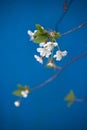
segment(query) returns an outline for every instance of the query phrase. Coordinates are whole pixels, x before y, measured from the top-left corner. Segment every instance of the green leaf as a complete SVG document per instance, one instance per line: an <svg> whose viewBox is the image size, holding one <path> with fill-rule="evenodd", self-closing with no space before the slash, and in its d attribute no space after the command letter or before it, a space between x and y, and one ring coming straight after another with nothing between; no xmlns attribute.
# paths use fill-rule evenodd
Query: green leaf
<svg viewBox="0 0 87 130"><path fill-rule="evenodd" d="M54 36L52 37L56 38L60 38L61 36L59 32L54 32Z"/></svg>
<svg viewBox="0 0 87 130"><path fill-rule="evenodd" d="M71 90L68 94L64 99L66 101L75 101L76 98L73 91Z"/></svg>
<svg viewBox="0 0 87 130"><path fill-rule="evenodd" d="M17 86L19 89L20 90L25 90L25 89L21 84L17 84Z"/></svg>
<svg viewBox="0 0 87 130"><path fill-rule="evenodd" d="M44 30L42 26L39 24L34 25L36 26L37 30L41 31L42 32Z"/></svg>
<svg viewBox="0 0 87 130"><path fill-rule="evenodd" d="M42 31L44 32L39 32L41 31L37 30L34 35L34 37L41 36L43 36L50 37L49 33L45 30Z"/></svg>
<svg viewBox="0 0 87 130"><path fill-rule="evenodd" d="M44 36L38 36L34 39L34 43L38 43L45 42L48 40L48 37Z"/></svg>
<svg viewBox="0 0 87 130"><path fill-rule="evenodd" d="M14 92L13 90L13 95L17 96L21 96L21 90L15 90Z"/></svg>
<svg viewBox="0 0 87 130"><path fill-rule="evenodd" d="M64 99L66 102L67 100L67 106L69 107L74 103L76 98L73 91L71 90L68 94Z"/></svg>
<svg viewBox="0 0 87 130"><path fill-rule="evenodd" d="M56 35L55 39L56 38L60 38L61 36L59 32L57 32Z"/></svg>
<svg viewBox="0 0 87 130"><path fill-rule="evenodd" d="M75 102L73 101L68 101L67 106L67 107L71 107L71 105Z"/></svg>
<svg viewBox="0 0 87 130"><path fill-rule="evenodd" d="M41 34L42 33L38 30L34 33L34 37L40 36Z"/></svg>
<svg viewBox="0 0 87 130"><path fill-rule="evenodd" d="M48 36L49 37L50 36L47 30L44 29L40 24L36 24L37 31L35 32L34 36Z"/></svg>

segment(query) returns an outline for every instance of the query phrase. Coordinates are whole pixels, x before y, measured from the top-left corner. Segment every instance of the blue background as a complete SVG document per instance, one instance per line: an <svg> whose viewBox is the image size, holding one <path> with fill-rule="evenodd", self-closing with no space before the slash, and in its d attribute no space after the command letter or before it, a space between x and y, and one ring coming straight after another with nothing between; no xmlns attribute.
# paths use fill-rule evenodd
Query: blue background
<svg viewBox="0 0 87 130"><path fill-rule="evenodd" d="M64 102L64 98L72 88L78 98L83 98L87 93L87 57L85 57L76 62L72 64L66 69L62 72L60 76L50 83L46 85L46 86L35 91L26 99L23 99L21 106L18 108L14 107L14 101L18 99L12 95L12 91L14 91L17 87L16 85L19 83L23 85L29 85L31 88L41 83L56 73L56 71L50 70L45 67L45 63L44 65L39 64L34 58L34 54L37 54L36 49L38 46L29 41L29 37L27 34L27 30L35 30L35 24L38 23L45 27L47 29L55 29L55 24L58 19L63 11L62 10L63 0L4 0L0 0L0 130L87 130L87 102L77 103L73 104L72 108L66 108L66 102ZM86 26L78 30L59 39L58 42L62 50L67 50L68 54L59 64L60 66L66 63L69 59L78 55L86 51L87 51L87 26ZM81 23L87 20L87 0L74 0L74 1L70 8L68 12L59 26L59 30L61 33L65 32L70 29L77 26Z"/></svg>

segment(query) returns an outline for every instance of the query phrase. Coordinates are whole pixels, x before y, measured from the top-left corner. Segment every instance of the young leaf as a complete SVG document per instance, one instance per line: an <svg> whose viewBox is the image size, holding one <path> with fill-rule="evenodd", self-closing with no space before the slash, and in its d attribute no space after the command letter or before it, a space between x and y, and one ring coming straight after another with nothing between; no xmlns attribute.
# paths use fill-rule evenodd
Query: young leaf
<svg viewBox="0 0 87 130"><path fill-rule="evenodd" d="M61 36L59 32L57 32L55 36L55 38L60 38Z"/></svg>
<svg viewBox="0 0 87 130"><path fill-rule="evenodd" d="M21 90L15 90L14 92L13 90L13 95L17 96L21 96Z"/></svg>
<svg viewBox="0 0 87 130"><path fill-rule="evenodd" d="M66 101L75 101L76 98L73 91L71 90L68 94L64 99Z"/></svg>
<svg viewBox="0 0 87 130"><path fill-rule="evenodd" d="M76 98L73 91L71 90L68 94L64 99L66 102L67 100L67 106L69 107L74 103Z"/></svg>
<svg viewBox="0 0 87 130"><path fill-rule="evenodd" d="M41 31L42 32L44 30L42 26L39 24L34 25L36 26L37 30Z"/></svg>
<svg viewBox="0 0 87 130"><path fill-rule="evenodd" d="M24 88L21 84L19 84L16 86L20 89L18 90L25 90L25 86Z"/></svg>
<svg viewBox="0 0 87 130"><path fill-rule="evenodd" d="M34 37L40 36L41 34L42 33L38 30L34 33Z"/></svg>
<svg viewBox="0 0 87 130"><path fill-rule="evenodd" d="M38 43L45 42L48 40L48 37L44 36L38 36L34 39L34 43Z"/></svg>
<svg viewBox="0 0 87 130"><path fill-rule="evenodd" d="M37 30L34 35L35 36L39 36L43 35L46 36L50 36L47 30L44 29L41 25L37 24L36 25Z"/></svg>
<svg viewBox="0 0 87 130"><path fill-rule="evenodd" d="M75 102L73 101L68 101L67 106L68 107L69 107Z"/></svg>

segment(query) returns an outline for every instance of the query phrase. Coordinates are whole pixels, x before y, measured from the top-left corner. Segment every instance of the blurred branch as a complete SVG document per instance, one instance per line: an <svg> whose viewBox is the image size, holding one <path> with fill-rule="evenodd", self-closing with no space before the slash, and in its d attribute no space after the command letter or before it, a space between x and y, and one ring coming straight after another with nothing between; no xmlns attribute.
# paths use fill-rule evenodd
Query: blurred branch
<svg viewBox="0 0 87 130"><path fill-rule="evenodd" d="M86 100L83 98L79 99L76 99L75 102L82 102Z"/></svg>
<svg viewBox="0 0 87 130"><path fill-rule="evenodd" d="M31 87L31 91L33 91L37 89L41 88L52 81L60 75L62 71L66 69L69 65L78 60L86 56L87 56L87 51L78 56L74 58L73 58L62 67L61 70L58 71L54 76L50 77L50 78L39 85L32 88Z"/></svg>
<svg viewBox="0 0 87 130"><path fill-rule="evenodd" d="M58 25L60 24L60 21L61 23L64 17L68 11L73 1L74 0L70 0L69 3L70 4L67 4L67 0L64 0L63 11L63 12L58 20L55 25L55 29L57 33L58 29Z"/></svg>
<svg viewBox="0 0 87 130"><path fill-rule="evenodd" d="M78 26L74 28L72 28L72 29L67 31L67 32L61 34L61 36L63 36L73 32L87 25L87 22L83 22L85 23L82 23Z"/></svg>

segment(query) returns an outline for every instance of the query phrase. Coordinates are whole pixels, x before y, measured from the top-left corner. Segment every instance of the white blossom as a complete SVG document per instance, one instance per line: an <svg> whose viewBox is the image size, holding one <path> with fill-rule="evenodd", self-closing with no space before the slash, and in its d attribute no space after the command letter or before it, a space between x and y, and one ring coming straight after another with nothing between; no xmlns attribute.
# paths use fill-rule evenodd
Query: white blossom
<svg viewBox="0 0 87 130"><path fill-rule="evenodd" d="M33 41L34 39L34 35L37 30L36 30L33 32L29 30L27 32L30 37L30 41Z"/></svg>
<svg viewBox="0 0 87 130"><path fill-rule="evenodd" d="M48 43L44 44L44 46L47 50L51 51L53 48L54 47L58 46L58 43L56 42L46 42Z"/></svg>
<svg viewBox="0 0 87 130"><path fill-rule="evenodd" d="M29 93L29 91L30 90L26 89L22 91L21 92L22 97L27 98Z"/></svg>
<svg viewBox="0 0 87 130"><path fill-rule="evenodd" d="M21 93L22 97L27 98L28 96L28 95L25 90L23 91L21 91Z"/></svg>
<svg viewBox="0 0 87 130"><path fill-rule="evenodd" d="M37 48L37 52L41 53L40 54L40 56L44 57L44 55L47 59L51 54L51 51L47 48Z"/></svg>
<svg viewBox="0 0 87 130"><path fill-rule="evenodd" d="M40 47L44 47L45 43L46 42L43 42L39 44Z"/></svg>
<svg viewBox="0 0 87 130"><path fill-rule="evenodd" d="M20 106L20 101L15 101L14 104L17 108L18 107Z"/></svg>
<svg viewBox="0 0 87 130"><path fill-rule="evenodd" d="M43 64L43 58L39 56L35 55L34 54L34 58L40 63Z"/></svg>
<svg viewBox="0 0 87 130"><path fill-rule="evenodd" d="M25 93L28 94L29 92L28 88L27 90L26 88Z"/></svg>
<svg viewBox="0 0 87 130"><path fill-rule="evenodd" d="M58 50L54 56L52 57L57 58L55 59L59 61L63 58L62 57L67 55L67 51L66 50L64 51Z"/></svg>

